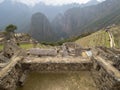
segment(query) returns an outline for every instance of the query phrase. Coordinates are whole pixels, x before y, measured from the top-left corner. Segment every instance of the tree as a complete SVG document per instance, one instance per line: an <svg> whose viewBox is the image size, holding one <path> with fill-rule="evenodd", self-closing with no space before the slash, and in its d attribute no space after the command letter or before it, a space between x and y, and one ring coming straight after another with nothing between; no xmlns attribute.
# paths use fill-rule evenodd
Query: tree
<svg viewBox="0 0 120 90"><path fill-rule="evenodd" d="M10 33L10 32L14 33L15 31L16 29L17 31L17 26L16 26L12 24L11 24L9 25L5 28L5 29L6 32Z"/></svg>
<svg viewBox="0 0 120 90"><path fill-rule="evenodd" d="M15 30L17 30L17 26L16 26L12 24L9 25L5 28L6 40L10 40L10 38L14 36Z"/></svg>

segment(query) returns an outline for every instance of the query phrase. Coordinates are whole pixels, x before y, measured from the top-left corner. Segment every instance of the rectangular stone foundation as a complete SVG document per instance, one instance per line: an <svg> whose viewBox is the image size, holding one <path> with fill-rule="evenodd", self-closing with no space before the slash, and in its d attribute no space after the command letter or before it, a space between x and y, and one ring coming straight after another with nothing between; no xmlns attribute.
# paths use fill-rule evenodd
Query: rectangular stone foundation
<svg viewBox="0 0 120 90"><path fill-rule="evenodd" d="M0 77L0 90L15 90L19 82L21 77L25 70L26 71L43 72L60 72L77 71L91 71L93 78L99 90L120 90L120 72L114 67L110 64L108 63L103 59L99 57L94 57L93 56L92 61L87 60L89 61L84 60L80 61L80 60L74 62L75 61L71 60L72 62L64 61L66 62L59 61L57 64L55 59L55 62L47 62L47 60L43 62L41 62L43 59L38 62L35 61L31 62L24 62L24 61L20 63L21 62L18 62L11 67L7 72Z"/></svg>
<svg viewBox="0 0 120 90"><path fill-rule="evenodd" d="M26 65L28 64L25 64L21 65L27 70L28 68L30 71L39 72L60 72L75 71L90 71L91 70L93 65L91 64L93 63L50 63L52 64L46 63L34 63L30 64Z"/></svg>

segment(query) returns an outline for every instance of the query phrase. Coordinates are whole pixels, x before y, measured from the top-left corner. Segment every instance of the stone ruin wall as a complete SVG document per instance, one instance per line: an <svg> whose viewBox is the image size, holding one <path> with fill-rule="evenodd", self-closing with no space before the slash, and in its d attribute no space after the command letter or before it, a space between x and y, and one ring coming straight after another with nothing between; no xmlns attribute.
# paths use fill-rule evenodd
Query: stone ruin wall
<svg viewBox="0 0 120 90"><path fill-rule="evenodd" d="M22 49L16 45L18 44L14 44L16 43L13 41L8 41L6 42L5 42L3 50L4 55L9 58L10 58L14 55L20 50Z"/></svg>
<svg viewBox="0 0 120 90"><path fill-rule="evenodd" d="M23 69L30 70L32 72L62 72L73 71L71 72L78 71L90 71L91 70L93 65L91 64L93 63L87 62L83 62L85 63L82 62L80 63L32 63L28 64L24 63L21 65L25 68Z"/></svg>
<svg viewBox="0 0 120 90"><path fill-rule="evenodd" d="M6 57L8 59L7 62L2 63L7 65L3 66L5 67L0 68L0 90L16 90L16 87L22 84L21 79L26 73L26 71L22 68L21 64L22 63L17 60L20 60L21 61L26 54L23 49L22 51L21 48L17 46L18 45L13 42L9 41L8 40L5 44L3 52L4 57ZM13 61L15 60L11 60L14 59L18 58L20 59Z"/></svg>
<svg viewBox="0 0 120 90"><path fill-rule="evenodd" d="M103 66L94 59L92 59L93 61L93 63L85 63L77 64L79 63L69 64L63 64L65 63L59 64L60 63L48 64L50 63L42 64L38 63L28 64L22 63L24 64L16 64L4 77L0 78L0 90L15 90L16 86L20 85L21 82L20 81L21 77L25 71L30 70L30 71L39 72L51 72L55 71L53 72L66 71L64 72L69 71L80 71L82 70L91 71L93 78L96 84L99 89L100 90L120 90L120 81L114 77L110 74L108 72L104 66Z"/></svg>
<svg viewBox="0 0 120 90"><path fill-rule="evenodd" d="M16 88L19 84L19 81L24 72L23 71L21 68L21 65L19 64L17 64L9 70L6 74L7 75L5 75L1 77L0 78L0 90L16 90Z"/></svg>
<svg viewBox="0 0 120 90"><path fill-rule="evenodd" d="M120 90L120 77L118 78L117 74L116 73L117 70L117 73L118 71L120 76L120 72L114 67L113 66L109 64L107 67L107 65L105 66L106 65L101 62L100 63L98 59L97 61L94 57L92 60L93 60L93 67L91 71L93 77L93 81L94 80L96 85L99 89L100 90ZM116 71L113 70L112 69L116 69L114 70ZM110 67L108 67L109 65ZM110 68L111 68L112 68L111 70Z"/></svg>
<svg viewBox="0 0 120 90"><path fill-rule="evenodd" d="M93 78L99 90L120 90L120 78L119 78L113 74L115 73L110 70L111 71L108 71L104 64L103 64L97 60L93 57L94 58L91 58L93 62L91 63L87 62L89 63L66 63L68 64L64 63L25 63L19 62L14 65L14 66L9 69L9 70L4 76L0 77L0 90L15 90L17 86L22 85L22 83L23 83L25 79L25 75L27 74L26 71L31 71L42 72L46 71L47 72L55 71L53 72L64 71L79 71L84 70L89 71L87 70L91 71Z"/></svg>
<svg viewBox="0 0 120 90"><path fill-rule="evenodd" d="M75 71L81 71L85 70L86 71L90 71L90 70L92 67L92 63L70 63L72 64L68 63L70 64L58 63L52 63L54 64L44 63L45 64L35 63L27 64L23 63L23 64L19 62L20 63L18 63L14 66L2 77L0 77L0 90L16 90L17 85L18 86L21 86L23 84L27 74L29 74L25 72L42 72L40 73L45 72L60 72Z"/></svg>
<svg viewBox="0 0 120 90"><path fill-rule="evenodd" d="M99 63L94 59L92 59L94 63L85 63L77 64L79 63L69 64L63 64L65 63L60 64L56 63L52 64L48 63L44 64L37 63L25 64L26 63L22 64L16 64L5 76L0 78L0 90L15 90L16 86L21 85L19 84L24 82L20 82L21 77L25 71L29 71L28 70L36 72L53 72L66 71L64 72L69 71L80 71L82 70L91 71L93 78L96 84L99 89L100 90L120 90L120 83L119 79L115 79L118 77L113 76L109 73L108 72L107 70L106 72L106 68Z"/></svg>

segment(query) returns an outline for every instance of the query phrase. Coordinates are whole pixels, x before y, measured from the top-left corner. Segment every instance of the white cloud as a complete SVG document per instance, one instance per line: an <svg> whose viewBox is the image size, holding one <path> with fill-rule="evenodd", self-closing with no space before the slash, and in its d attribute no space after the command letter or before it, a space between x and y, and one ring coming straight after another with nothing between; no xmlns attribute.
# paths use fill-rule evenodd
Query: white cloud
<svg viewBox="0 0 120 90"><path fill-rule="evenodd" d="M81 3L79 4L85 3L91 0L10 0L14 2L19 2L24 3L24 4L33 6L38 3L41 2L42 2L48 5L60 5L64 4L77 3ZM0 0L0 2L3 2L5 0ZM105 1L103 0L97 0L100 1Z"/></svg>
<svg viewBox="0 0 120 90"><path fill-rule="evenodd" d="M5 0L0 0L0 4L1 3Z"/></svg>
<svg viewBox="0 0 120 90"><path fill-rule="evenodd" d="M84 3L85 3L89 1L90 0L70 0L72 1L68 0L44 0L43 2L49 5L50 4L55 5L59 5L71 3L81 3L79 4Z"/></svg>
<svg viewBox="0 0 120 90"><path fill-rule="evenodd" d="M29 5L34 6L36 4L40 2L42 2L48 5L60 5L64 4L77 3L81 3L79 4L84 3L85 3L89 1L90 0L11 0L14 2L19 2Z"/></svg>
<svg viewBox="0 0 120 90"><path fill-rule="evenodd" d="M11 0L14 2L19 2L24 3L24 4L33 6L41 1L39 0Z"/></svg>
<svg viewBox="0 0 120 90"><path fill-rule="evenodd" d="M96 0L100 2L104 1L106 0Z"/></svg>

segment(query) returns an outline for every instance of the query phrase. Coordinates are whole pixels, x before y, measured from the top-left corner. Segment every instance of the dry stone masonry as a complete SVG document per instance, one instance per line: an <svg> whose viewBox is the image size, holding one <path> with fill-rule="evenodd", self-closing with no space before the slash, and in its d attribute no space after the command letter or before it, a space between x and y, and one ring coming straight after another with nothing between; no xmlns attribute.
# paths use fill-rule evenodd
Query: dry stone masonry
<svg viewBox="0 0 120 90"><path fill-rule="evenodd" d="M38 48L30 49L29 52L25 52L14 43L8 42L7 41L4 51L4 53L8 58L9 59L7 63L5 62L3 63L2 61L0 64L0 90L16 90L16 87L19 86L23 86L28 73L31 72L41 72L39 73L48 72L69 72L84 71L82 70L91 72L93 79L95 82L99 90L120 90L120 77L119 61L120 63L119 56L119 50L104 48L96 47L98 48L88 49L83 49L82 47L78 46L73 43L67 43L57 49L40 49Z"/></svg>

